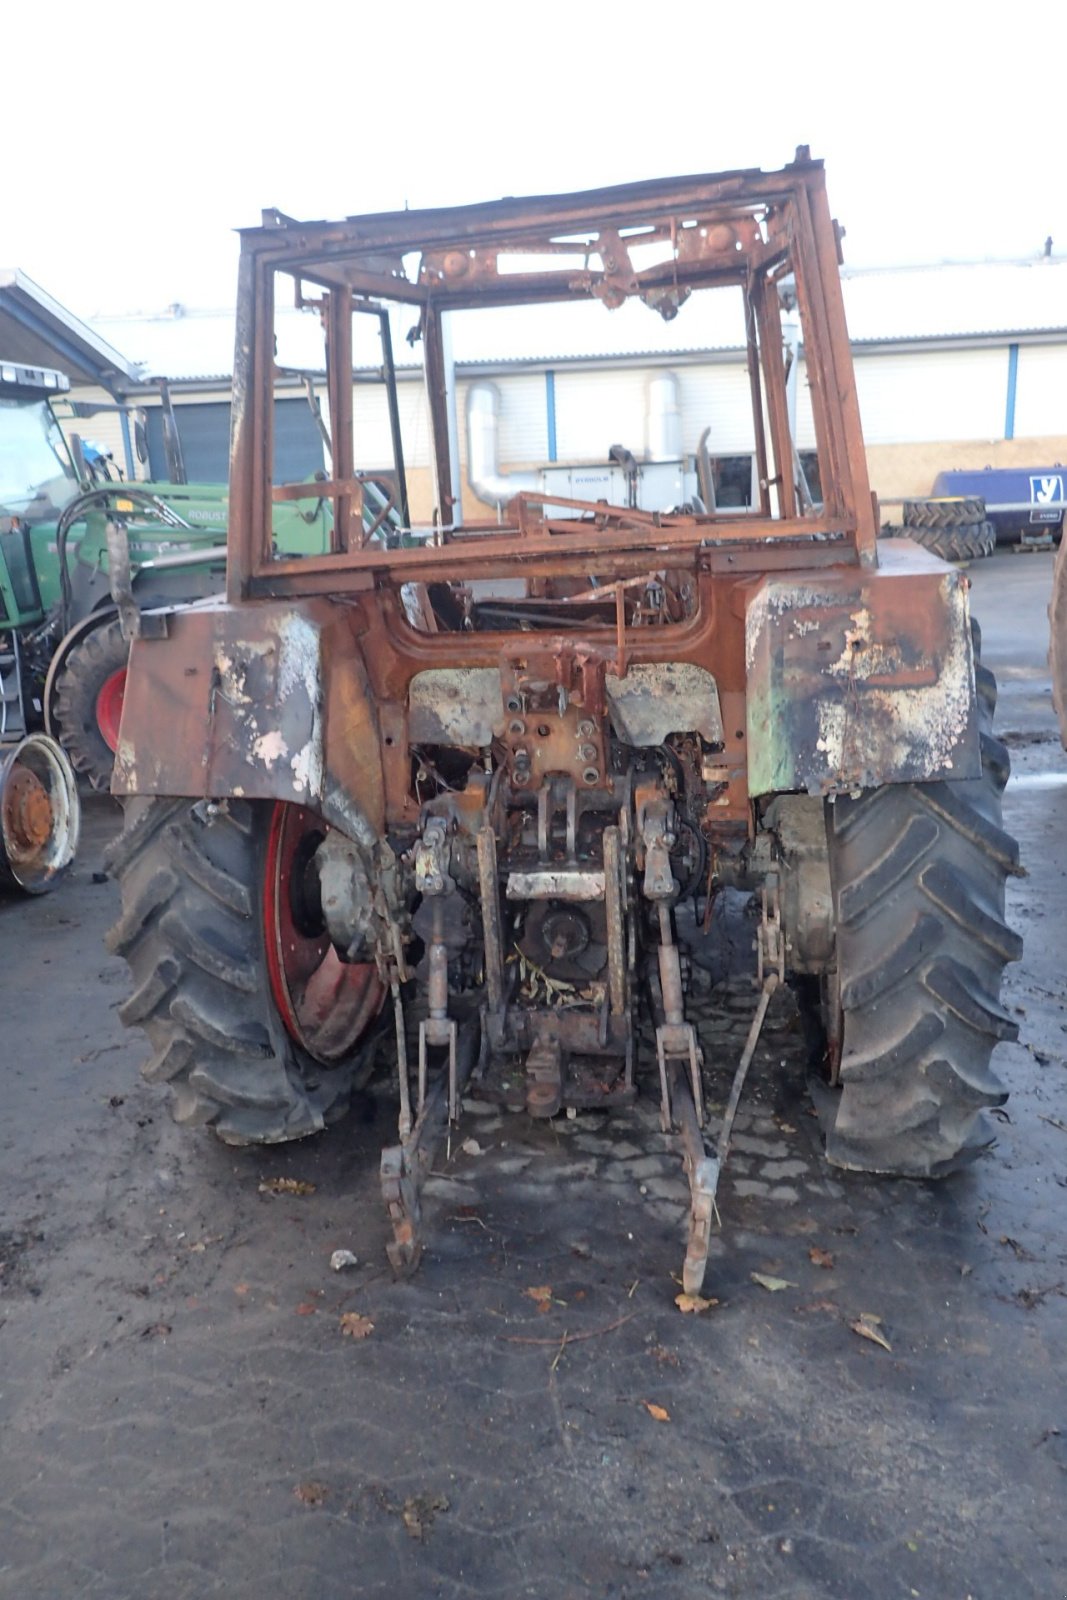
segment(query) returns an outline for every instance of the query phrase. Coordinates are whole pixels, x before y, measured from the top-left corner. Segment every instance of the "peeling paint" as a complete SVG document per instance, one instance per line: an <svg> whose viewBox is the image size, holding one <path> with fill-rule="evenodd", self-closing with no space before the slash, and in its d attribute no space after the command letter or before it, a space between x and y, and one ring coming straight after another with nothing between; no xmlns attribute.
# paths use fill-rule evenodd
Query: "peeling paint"
<svg viewBox="0 0 1067 1600"><path fill-rule="evenodd" d="M269 769L276 762L288 755L288 748L280 731L276 729L257 737L251 746L253 757L262 761Z"/></svg>
<svg viewBox="0 0 1067 1600"><path fill-rule="evenodd" d="M815 794L900 782L976 775L980 763L966 594L955 573L942 570L879 574L837 589L771 579L751 602L746 616L747 702L750 789L754 794L801 788Z"/></svg>

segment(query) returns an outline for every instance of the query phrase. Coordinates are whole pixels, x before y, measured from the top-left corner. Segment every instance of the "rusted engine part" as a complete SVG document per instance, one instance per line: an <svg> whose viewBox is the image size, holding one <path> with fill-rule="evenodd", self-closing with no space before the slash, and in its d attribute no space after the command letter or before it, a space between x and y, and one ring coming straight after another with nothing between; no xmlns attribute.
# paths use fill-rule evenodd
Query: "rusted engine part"
<svg viewBox="0 0 1067 1600"><path fill-rule="evenodd" d="M604 1106L629 1102L634 1096L631 974L638 940L627 877L627 842L633 835L625 778L620 778L591 793L580 791L570 774L547 774L531 803L509 804L510 790L502 797L503 828L483 827L478 836L479 889L482 913L487 989L485 1023L487 1050L474 1092L539 1117L551 1117L564 1106Z"/></svg>
<svg viewBox="0 0 1067 1600"><path fill-rule="evenodd" d="M781 921L783 973L813 991L809 997L814 1012L814 988L818 989L818 1013L825 1041L825 1059L831 1085L836 1084L840 1067L842 1022L837 965L836 930L830 873L825 801L806 795L779 795L766 805L761 815L762 831L756 836L749 865L757 872L774 871L777 879Z"/></svg>
<svg viewBox="0 0 1067 1600"><path fill-rule="evenodd" d="M718 1185L729 1154L732 1131L745 1081L754 1056L772 996L784 976L784 954L776 875L770 874L761 891L761 921L757 940L759 997L742 1054L734 1075L714 1156L708 1153L693 1091L680 1062L672 1062L673 1096L670 1110L681 1139L684 1167L690 1186L690 1210L682 1281L685 1294L698 1294L703 1287Z"/></svg>
<svg viewBox="0 0 1067 1600"><path fill-rule="evenodd" d="M396 1275L405 1277L416 1270L424 1247L420 1235L422 1186L432 1166L434 1154L451 1120L448 1102L465 1088L478 1052L478 1020L472 1018L454 1035L448 1077L438 1077L423 1098L415 1122L398 1144L382 1150L380 1176L383 1197L394 1235L387 1245L387 1254ZM401 1058L401 1076L406 1076L406 1057Z"/></svg>
<svg viewBox="0 0 1067 1600"><path fill-rule="evenodd" d="M404 857L431 921L426 959L428 1014L420 1024L417 1117L410 1133L403 1008L396 994L402 1149L433 1143L446 1119L455 1120L461 1086L456 1018L451 1016L444 911L450 897L475 895L481 915L484 988L481 1053L471 1092L542 1119L564 1108L626 1104L634 1095L634 983L639 949L658 929L660 986L668 1005L656 1039L663 1085L670 1062L685 1061L687 1101L702 1120L701 1058L694 1028L686 1021L679 954L673 937L671 907L693 870L681 845L689 784L698 784L703 745L644 751L612 736L605 718L603 657L562 646L550 655L533 651L506 663L499 679L506 725L493 746L498 764L492 778L473 763L462 789L447 788L424 805L420 831ZM391 1151L383 1162L383 1188L398 1231L394 1259L405 1268L416 1256L419 1162ZM449 767L447 747L418 747L422 769L442 779ZM448 1065L428 1092L428 1053L432 1046L448 1050Z"/></svg>

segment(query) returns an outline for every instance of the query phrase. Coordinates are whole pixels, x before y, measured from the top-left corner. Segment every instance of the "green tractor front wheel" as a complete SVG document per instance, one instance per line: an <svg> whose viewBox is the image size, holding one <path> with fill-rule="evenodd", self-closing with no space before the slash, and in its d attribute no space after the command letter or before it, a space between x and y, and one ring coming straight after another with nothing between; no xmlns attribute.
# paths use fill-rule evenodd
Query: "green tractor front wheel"
<svg viewBox="0 0 1067 1600"><path fill-rule="evenodd" d="M118 738L126 679L129 647L116 617L94 628L70 649L56 678L51 723L75 770L86 777L95 790L109 791Z"/></svg>

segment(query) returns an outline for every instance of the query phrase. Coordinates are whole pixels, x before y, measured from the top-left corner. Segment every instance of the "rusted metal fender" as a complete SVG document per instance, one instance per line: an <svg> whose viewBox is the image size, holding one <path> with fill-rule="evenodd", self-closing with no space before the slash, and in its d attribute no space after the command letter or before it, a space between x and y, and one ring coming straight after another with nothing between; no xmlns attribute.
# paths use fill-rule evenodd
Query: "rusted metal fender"
<svg viewBox="0 0 1067 1600"><path fill-rule="evenodd" d="M232 606L216 600L169 614L166 636L133 641L112 785L112 793L286 800L316 810L366 846L383 832L385 811L380 735L363 659L346 605L319 599Z"/></svg>
<svg viewBox="0 0 1067 1600"><path fill-rule="evenodd" d="M904 539L880 541L877 568L846 568L766 577L751 589L746 609L748 791L753 795L794 790L822 795L898 782L977 777L981 771L966 577Z"/></svg>

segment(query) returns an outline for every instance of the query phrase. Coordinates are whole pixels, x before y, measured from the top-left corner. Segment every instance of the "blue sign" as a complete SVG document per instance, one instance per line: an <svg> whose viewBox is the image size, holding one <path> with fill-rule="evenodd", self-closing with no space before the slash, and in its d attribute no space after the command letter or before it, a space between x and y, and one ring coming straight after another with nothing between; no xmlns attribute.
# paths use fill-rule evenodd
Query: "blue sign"
<svg viewBox="0 0 1067 1600"><path fill-rule="evenodd" d="M1058 524L1063 514L1065 504L1064 479L1062 475L1054 474L1039 474L1030 476L1031 523Z"/></svg>

